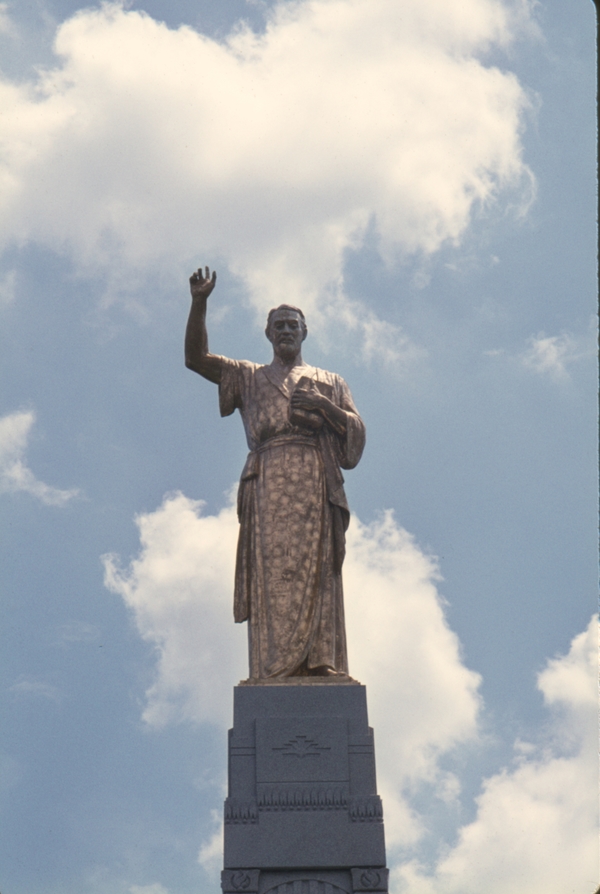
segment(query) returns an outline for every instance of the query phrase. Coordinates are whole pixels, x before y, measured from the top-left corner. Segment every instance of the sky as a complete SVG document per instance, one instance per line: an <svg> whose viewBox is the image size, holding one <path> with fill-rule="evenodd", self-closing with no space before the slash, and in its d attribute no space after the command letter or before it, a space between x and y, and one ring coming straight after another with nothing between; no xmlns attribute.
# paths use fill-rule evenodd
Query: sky
<svg viewBox="0 0 600 894"><path fill-rule="evenodd" d="M345 480L353 516L344 571L350 673L367 686L393 894L592 894L598 886L596 712L597 449L596 10L591 0L139 0L82 7L72 0L0 2L0 225L2 597L0 788L0 889L3 894L206 894L219 889L227 730L232 722L232 688L247 675L246 632L232 617L236 484L247 452L239 417L219 418L215 387L183 367L183 336L189 305L188 277L202 263L219 271L207 318L212 351L269 363L263 323L269 308L284 301L303 307L308 320L305 360L343 375L368 428L366 454Z"/></svg>

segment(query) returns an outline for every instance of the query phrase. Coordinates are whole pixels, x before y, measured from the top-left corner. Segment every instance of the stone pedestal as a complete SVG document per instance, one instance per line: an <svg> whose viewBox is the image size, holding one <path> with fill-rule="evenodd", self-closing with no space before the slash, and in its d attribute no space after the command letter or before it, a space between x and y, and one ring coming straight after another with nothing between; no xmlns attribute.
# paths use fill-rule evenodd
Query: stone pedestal
<svg viewBox="0 0 600 894"><path fill-rule="evenodd" d="M275 684L241 684L234 689L234 725L229 735L229 790L225 805L224 868L222 879L223 894L333 894L387 891L382 805L376 790L373 732L368 725L365 687L353 682L339 683L314 682L309 678L295 678L294 682Z"/></svg>

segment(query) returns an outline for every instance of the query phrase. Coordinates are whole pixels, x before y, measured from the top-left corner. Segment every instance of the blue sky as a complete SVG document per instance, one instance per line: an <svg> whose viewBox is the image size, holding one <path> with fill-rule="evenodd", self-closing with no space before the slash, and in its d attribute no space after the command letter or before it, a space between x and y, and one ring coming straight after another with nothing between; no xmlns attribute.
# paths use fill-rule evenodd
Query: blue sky
<svg viewBox="0 0 600 894"><path fill-rule="evenodd" d="M233 686L246 675L245 630L232 624L231 597L236 524L231 497L247 451L239 418L220 420L213 386L184 369L182 344L189 303L187 278L200 263L218 268L219 280L208 309L211 350L267 363L265 311L284 300L304 307L309 325L306 360L344 375L367 425L369 442L359 467L345 477L353 516L345 574L350 670L368 689L394 894L584 894L597 886L595 717L596 501L596 207L595 8L590 1L354 0L139 2L98 6L40 0L0 4L2 121L0 306L4 389L0 409L0 481L3 523L3 596L0 889L7 894L195 894L218 886L221 815Z"/></svg>

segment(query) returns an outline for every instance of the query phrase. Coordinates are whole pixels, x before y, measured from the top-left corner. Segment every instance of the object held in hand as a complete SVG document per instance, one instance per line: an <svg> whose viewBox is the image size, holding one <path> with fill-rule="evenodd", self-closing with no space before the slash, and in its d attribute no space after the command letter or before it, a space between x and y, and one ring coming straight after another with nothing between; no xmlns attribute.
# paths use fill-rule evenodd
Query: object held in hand
<svg viewBox="0 0 600 894"><path fill-rule="evenodd" d="M314 430L318 430L323 427L324 421L323 416L318 412L297 408L292 408L290 412L290 422L294 425L307 427ZM297 382L295 390L316 390L321 394L331 399L333 392L332 387L326 383L316 381L306 376L302 376Z"/></svg>
<svg viewBox="0 0 600 894"><path fill-rule="evenodd" d="M319 430L323 425L324 421L322 416L318 413L308 411L300 409L293 409L290 413L290 421L292 425L310 428L314 430Z"/></svg>

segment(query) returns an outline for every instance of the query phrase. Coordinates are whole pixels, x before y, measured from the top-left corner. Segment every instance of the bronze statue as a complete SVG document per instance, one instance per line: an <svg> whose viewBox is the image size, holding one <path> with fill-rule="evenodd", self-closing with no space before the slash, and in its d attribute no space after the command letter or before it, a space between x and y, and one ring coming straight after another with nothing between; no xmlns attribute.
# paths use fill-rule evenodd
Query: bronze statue
<svg viewBox="0 0 600 894"><path fill-rule="evenodd" d="M341 469L352 469L360 460L365 441L365 427L356 410L349 389L340 376L305 364L300 350L308 332L302 310L285 304L269 312L266 334L273 347L273 361L268 365L233 360L209 352L206 325L207 299L216 284L216 273L204 268L190 276L192 303L185 337L185 361L188 368L219 385L220 413L225 417L240 409L250 452L242 472L238 494L238 516L240 524L235 577L234 614L236 623L248 620L250 677L256 679L298 676L347 677L348 671L341 574L349 516Z"/></svg>

